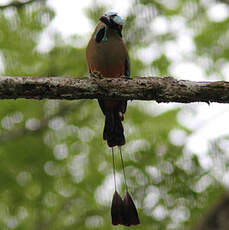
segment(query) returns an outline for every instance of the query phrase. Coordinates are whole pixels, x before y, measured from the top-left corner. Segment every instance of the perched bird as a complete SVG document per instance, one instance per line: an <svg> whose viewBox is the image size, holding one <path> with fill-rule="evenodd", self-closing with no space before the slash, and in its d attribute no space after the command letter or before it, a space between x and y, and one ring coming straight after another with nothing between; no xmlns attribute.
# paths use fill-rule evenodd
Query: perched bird
<svg viewBox="0 0 229 230"><path fill-rule="evenodd" d="M90 73L95 76L99 75L106 78L118 78L123 76L130 77L130 66L127 48L124 43L122 37L122 30L124 23L124 21L117 13L111 12L105 14L101 17L99 22L90 40L86 50L86 56ZM105 116L105 123L103 135L104 140L106 140L109 147L125 145L124 130L122 124L124 118L123 114L125 113L127 105L127 101L115 100L107 100L99 99L99 104L103 113Z"/></svg>
<svg viewBox="0 0 229 230"><path fill-rule="evenodd" d="M125 140L124 131L122 123L127 106L127 101L122 100L102 99L98 99L99 104L102 111L105 116L105 124L103 134L103 139L107 141L108 146L112 148L113 167L115 190L113 197L111 210L112 224L116 225L120 224L128 226L140 224L137 211L133 201L128 191L121 149L121 146L125 144ZM86 49L86 56L90 74L95 77L116 78L123 77L130 77L130 63L127 49L122 38L122 30L124 25L124 21L116 12L108 12L102 16L92 36ZM116 188L115 169L114 151L113 149L114 145L119 147L125 183L126 189L125 196L123 200L118 193Z"/></svg>

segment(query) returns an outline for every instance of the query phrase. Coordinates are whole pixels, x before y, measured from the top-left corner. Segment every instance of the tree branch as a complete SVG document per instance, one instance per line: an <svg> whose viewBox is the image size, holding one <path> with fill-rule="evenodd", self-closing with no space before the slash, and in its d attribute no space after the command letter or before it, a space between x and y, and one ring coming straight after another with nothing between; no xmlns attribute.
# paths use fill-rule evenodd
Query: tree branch
<svg viewBox="0 0 229 230"><path fill-rule="evenodd" d="M0 79L0 99L15 99L19 98L36 99L65 99L69 100L78 99L95 99L95 98L135 100L154 100L158 102L177 102L181 103L200 102L208 102L229 103L229 82L224 81L208 82L197 82L185 80L177 80L171 77L166 77L162 78L156 77L138 77L130 79L124 78L104 78L100 79L91 77L92 78L74 78L52 77L47 78L35 77L14 77L2 76Z"/></svg>
<svg viewBox="0 0 229 230"><path fill-rule="evenodd" d="M3 5L0 5L0 9L5 9L7 8L14 7L18 8L23 7L34 2L40 1L42 0L29 0L24 2L20 1L12 1L7 4Z"/></svg>
<svg viewBox="0 0 229 230"><path fill-rule="evenodd" d="M35 130L30 130L25 127L24 126L10 131L1 131L0 134L0 143L8 141L11 141L17 138L22 137L26 135L36 135L42 133L47 129L49 121L57 116L64 116L70 112L79 109L84 103L84 101L82 101L78 103L73 103L65 105L66 104L61 104L60 109L55 113L47 117L43 117L40 121L40 123L36 128Z"/></svg>
<svg viewBox="0 0 229 230"><path fill-rule="evenodd" d="M229 195L227 192L218 202L209 212L203 219L201 223L196 227L192 230L228 230L229 228Z"/></svg>
<svg viewBox="0 0 229 230"><path fill-rule="evenodd" d="M226 3L224 4L229 4L229 0L219 0L219 2Z"/></svg>

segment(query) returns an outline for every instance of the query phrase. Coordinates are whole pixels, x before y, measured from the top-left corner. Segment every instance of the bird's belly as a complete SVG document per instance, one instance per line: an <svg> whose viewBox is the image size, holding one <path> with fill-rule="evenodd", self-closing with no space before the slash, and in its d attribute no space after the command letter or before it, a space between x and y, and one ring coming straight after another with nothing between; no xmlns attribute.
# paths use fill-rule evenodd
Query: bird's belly
<svg viewBox="0 0 229 230"><path fill-rule="evenodd" d="M126 54L124 49L126 49L123 47L119 45L121 44L114 44L112 47L111 45L104 42L104 44L101 44L97 45L96 49L87 56L90 60L89 65L89 69L93 72L99 72L104 77L109 77L113 78L118 77L125 74L125 62Z"/></svg>

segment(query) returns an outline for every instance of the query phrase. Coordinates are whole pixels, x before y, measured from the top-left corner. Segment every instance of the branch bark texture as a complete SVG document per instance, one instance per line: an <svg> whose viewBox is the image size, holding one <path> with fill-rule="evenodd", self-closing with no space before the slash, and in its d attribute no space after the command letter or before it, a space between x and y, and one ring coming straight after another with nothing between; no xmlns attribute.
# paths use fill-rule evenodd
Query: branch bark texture
<svg viewBox="0 0 229 230"><path fill-rule="evenodd" d="M137 77L129 79L125 78L126 77L116 79L112 78L104 78L100 79L91 77L87 78L74 78L52 77L16 77L0 76L0 99L15 99L19 98L34 99L64 99L68 100L81 99L93 99L97 98L135 100L154 100L158 102L177 102L181 103L200 102L208 102L229 103L229 82L224 81L208 82L197 82L185 80L177 80L171 77L165 77L161 78L157 77Z"/></svg>

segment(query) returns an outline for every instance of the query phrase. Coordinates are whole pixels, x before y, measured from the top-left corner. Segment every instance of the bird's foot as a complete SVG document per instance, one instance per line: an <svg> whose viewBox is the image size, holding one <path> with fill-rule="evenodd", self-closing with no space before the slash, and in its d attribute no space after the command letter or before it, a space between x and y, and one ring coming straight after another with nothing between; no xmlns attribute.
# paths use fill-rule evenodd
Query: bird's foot
<svg viewBox="0 0 229 230"><path fill-rule="evenodd" d="M96 71L91 73L90 72L90 76L95 78L99 78L99 79L103 78L103 76L100 72Z"/></svg>
<svg viewBox="0 0 229 230"><path fill-rule="evenodd" d="M121 75L120 78L123 78L128 79L130 77L123 75Z"/></svg>

